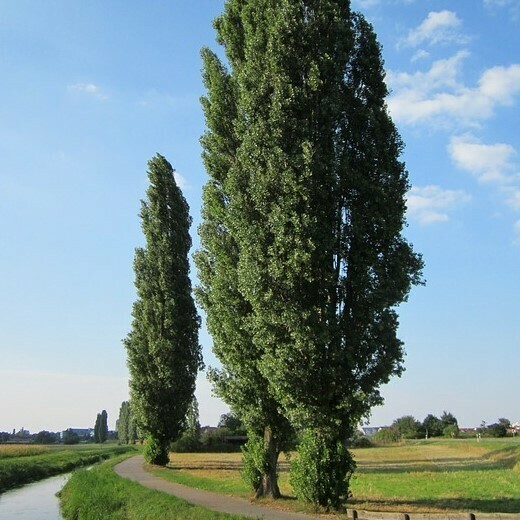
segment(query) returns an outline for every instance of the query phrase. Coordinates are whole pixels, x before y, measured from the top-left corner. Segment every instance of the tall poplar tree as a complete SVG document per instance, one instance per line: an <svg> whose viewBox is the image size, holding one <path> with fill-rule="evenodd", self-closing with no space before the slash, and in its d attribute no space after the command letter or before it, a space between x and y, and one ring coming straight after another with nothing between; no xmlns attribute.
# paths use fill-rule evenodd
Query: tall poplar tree
<svg viewBox="0 0 520 520"><path fill-rule="evenodd" d="M108 434L108 416L106 410L103 411L97 415L96 421L94 429L94 439L96 443L103 443L107 440Z"/></svg>
<svg viewBox="0 0 520 520"><path fill-rule="evenodd" d="M135 428L131 410L131 406L129 401L123 401L121 405L119 413L119 417L116 423L116 428L117 430L119 443L124 444L129 444L135 442L136 435L135 434Z"/></svg>
<svg viewBox="0 0 520 520"><path fill-rule="evenodd" d="M146 241L145 247L136 249L134 264L137 299L134 304L132 328L124 342L128 355L132 411L138 426L147 436L147 457L151 463L164 464L168 462L168 444L180 436L183 428L186 414L193 397L197 372L202 368L201 350L198 341L199 320L193 299L189 270L188 254L191 246L189 207L174 179L174 170L165 158L158 154L148 164L149 185L146 200L142 201L141 214L142 228Z"/></svg>
<svg viewBox="0 0 520 520"><path fill-rule="evenodd" d="M223 15L216 20L217 38L226 50L229 70L208 49L203 51L207 95L203 102L208 129L202 140L205 163L210 179L205 189L201 237L202 247L198 257L201 299L223 368L215 377L218 389L240 411L270 402L281 424L287 421L303 432L300 455L293 468L293 486L300 497L323 506L336 506L346 493L353 463L343 443L360 419L382 400L377 388L402 371L403 349L397 334L396 306L405 300L412 285L420 282L422 261L402 236L408 180L404 165L399 159L403 144L385 108L386 89L381 51L372 27L343 0L227 0ZM271 425L266 414L258 414L267 441ZM274 456L273 448L266 442L263 448ZM272 468L264 464L264 477Z"/></svg>

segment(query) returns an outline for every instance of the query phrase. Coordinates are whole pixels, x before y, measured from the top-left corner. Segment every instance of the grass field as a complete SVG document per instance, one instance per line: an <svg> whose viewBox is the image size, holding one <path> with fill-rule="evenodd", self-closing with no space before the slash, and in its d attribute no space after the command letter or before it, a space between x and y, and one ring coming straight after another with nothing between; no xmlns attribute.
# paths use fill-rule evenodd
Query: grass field
<svg viewBox="0 0 520 520"><path fill-rule="evenodd" d="M45 447L17 445L0 445L0 492L15 487L61 473L67 472L77 467L92 464L130 450L134 451L133 447L124 447L113 444L99 445L88 444L84 445L65 446L60 445Z"/></svg>
<svg viewBox="0 0 520 520"><path fill-rule="evenodd" d="M496 440L484 440L479 443L472 440L436 440L409 442L401 445L353 450L358 467L351 483L352 497L347 505L351 508L384 511L414 512L425 511L431 512L460 511L520 513L520 439ZM165 469L153 468L153 472L167 479L195 487L232 495L250 496L250 492L240 478L241 454L176 454L171 454L172 463ZM288 476L288 463L281 456L280 487L287 500L282 501L282 506L301 510L305 507L294 500Z"/></svg>
<svg viewBox="0 0 520 520"><path fill-rule="evenodd" d="M0 460L4 459L37 455L45 453L49 451L49 448L43 446L25 445L8 445L0 444Z"/></svg>

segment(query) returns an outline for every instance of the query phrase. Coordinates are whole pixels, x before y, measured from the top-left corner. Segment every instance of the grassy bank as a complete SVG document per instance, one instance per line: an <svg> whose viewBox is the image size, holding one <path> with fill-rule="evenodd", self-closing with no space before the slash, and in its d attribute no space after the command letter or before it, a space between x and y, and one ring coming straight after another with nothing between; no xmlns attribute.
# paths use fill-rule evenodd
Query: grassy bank
<svg viewBox="0 0 520 520"><path fill-rule="evenodd" d="M16 446L0 446L0 492L34 481L69 471L79 466L90 465L122 453L135 450L135 448L112 445L84 445L75 447L66 446L48 448Z"/></svg>
<svg viewBox="0 0 520 520"><path fill-rule="evenodd" d="M112 469L115 464L125 458L125 456L105 462L90 471L82 470L76 471L60 493L61 512L64 518L72 520L119 520L131 518L137 520L245 520L245 517L214 512L198 506L191 505L184 501L161 492L148 489L136 483L117 476Z"/></svg>
<svg viewBox="0 0 520 520"><path fill-rule="evenodd" d="M433 512L458 511L520 513L520 438L501 441L487 440L478 443L474 440L442 440L416 441L400 445L352 450L358 466L351 483L352 498L349 502L350 508L385 511L412 512L426 511ZM163 478L194 487L237 496L249 496L250 492L242 481L240 475L241 463L239 454L171 454L171 462L168 468L152 468L153 472ZM288 476L288 464L282 460L280 475L280 487L283 494L288 497L283 506L301 510L303 506L293 499L293 493Z"/></svg>

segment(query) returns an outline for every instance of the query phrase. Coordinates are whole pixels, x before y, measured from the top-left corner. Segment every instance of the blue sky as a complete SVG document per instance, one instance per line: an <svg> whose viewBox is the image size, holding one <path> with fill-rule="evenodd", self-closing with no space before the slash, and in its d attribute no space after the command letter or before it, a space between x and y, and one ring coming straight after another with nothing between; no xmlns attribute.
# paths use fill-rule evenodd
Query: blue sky
<svg viewBox="0 0 520 520"><path fill-rule="evenodd" d="M0 432L24 427L33 431L93 426L97 413L106 408L113 428L122 401L128 398L126 356L121 340L129 330L134 293L132 264L134 248L143 243L137 211L147 185L146 163L157 151L167 157L176 169L194 219L193 237L200 219L201 190L206 178L200 156L199 138L205 127L198 99L202 94L200 49L204 44L217 49L211 22L224 6L223 0L125 1L6 0L0 3L0 266L2 275L0 305ZM520 113L520 5L518 0L473 0L469 3L434 0L358 0L351 3L371 20L381 41L391 92L387 104L406 144L404 156L413 186L408 196L408 226L405 233L425 259L427 286L414 289L408 302L400 307L400 335L406 344L406 373L383 388L386 404L374 410L371 424L387 424L400 415L411 414L422 420L428 414L450 410L464 427L505 417L520 421L518 398L520 322L520 141L518 124ZM197 388L202 424L215 424L228 407L213 397L202 373ZM210 339L203 329L201 336L206 364L215 365Z"/></svg>

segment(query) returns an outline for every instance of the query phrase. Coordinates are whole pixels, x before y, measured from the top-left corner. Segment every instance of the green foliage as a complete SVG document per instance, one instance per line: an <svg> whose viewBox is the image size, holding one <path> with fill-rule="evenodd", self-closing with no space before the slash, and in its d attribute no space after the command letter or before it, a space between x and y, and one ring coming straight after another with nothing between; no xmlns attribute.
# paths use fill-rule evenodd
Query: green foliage
<svg viewBox="0 0 520 520"><path fill-rule="evenodd" d="M400 418L394 420L392 427L397 431L399 438L408 439L414 439L419 438L424 436L421 423L414 418L412 415L407 415Z"/></svg>
<svg viewBox="0 0 520 520"><path fill-rule="evenodd" d="M494 423L492 424L487 426L487 428L486 432L489 436L494 437L500 438L501 437L506 437L507 433L507 429L505 425L502 423Z"/></svg>
<svg viewBox="0 0 520 520"><path fill-rule="evenodd" d="M170 450L174 452L183 452L183 453L200 451L199 450L201 446L200 439L200 427L198 401L194 395L187 412L185 428L180 438L170 445Z"/></svg>
<svg viewBox="0 0 520 520"><path fill-rule="evenodd" d="M458 425L454 424L450 424L443 429L443 435L444 437L453 438L457 438L459 435L459 429Z"/></svg>
<svg viewBox="0 0 520 520"><path fill-rule="evenodd" d="M143 455L147 463L163 466L169 462L169 444L161 440L154 438L150 433L146 439L143 451Z"/></svg>
<svg viewBox="0 0 520 520"><path fill-rule="evenodd" d="M261 487L263 475L265 475L268 471L268 459L267 448L262 437L255 435L250 435L246 444L242 447L243 461L243 468L241 474L244 480L250 488L251 490L256 491Z"/></svg>
<svg viewBox="0 0 520 520"><path fill-rule="evenodd" d="M422 429L424 430L425 434L428 438L441 436L443 433L444 426L441 420L437 417L432 414L428 414L424 419L422 425Z"/></svg>
<svg viewBox="0 0 520 520"><path fill-rule="evenodd" d="M148 163L148 177L150 182L146 200L142 202L141 213L142 228L146 241L146 247L136 249L134 265L137 299L133 306L132 330L124 341L128 354L132 411L140 430L151 436L161 449L180 436L184 427L186 414L194 393L196 374L202 366L201 350L198 341L199 320L192 297L188 255L191 244L189 229L191 221L188 205L174 179L174 170L164 157L157 155Z"/></svg>
<svg viewBox="0 0 520 520"><path fill-rule="evenodd" d="M371 439L364 435L359 435L357 436L356 436L350 440L349 447L354 448L352 449L365 448L370 448L374 447L374 443L371 440Z"/></svg>
<svg viewBox="0 0 520 520"><path fill-rule="evenodd" d="M136 423L132 413L131 405L129 401L124 401L121 405L118 419L116 423L116 427L119 441L122 444L134 444L138 437Z"/></svg>
<svg viewBox="0 0 520 520"><path fill-rule="evenodd" d="M99 414L97 414L96 422L94 429L94 439L96 443L103 443L107 440L108 434L108 418L106 410L104 410Z"/></svg>
<svg viewBox="0 0 520 520"><path fill-rule="evenodd" d="M298 457L292 462L290 480L297 498L312 503L315 507L336 508L348 497L349 484L350 478L355 468L355 463L349 452L341 441L335 435L324 435L319 432L307 430L302 436L298 451Z"/></svg>
<svg viewBox="0 0 520 520"><path fill-rule="evenodd" d="M67 429L67 430L63 432L62 440L65 445L70 445L77 444L81 441L79 435L70 429Z"/></svg>
<svg viewBox="0 0 520 520"><path fill-rule="evenodd" d="M32 437L35 444L54 444L59 442L59 434L55 433L44 430L42 430Z"/></svg>
<svg viewBox="0 0 520 520"><path fill-rule="evenodd" d="M384 427L379 430L373 437L375 442L379 444L389 444L394 443L399 441L399 431L394 427Z"/></svg>
<svg viewBox="0 0 520 520"><path fill-rule="evenodd" d="M231 435L246 435L246 430L241 419L237 416L231 412L221 415L218 425L219 428L226 428Z"/></svg>
<svg viewBox="0 0 520 520"><path fill-rule="evenodd" d="M210 372L218 394L238 412L250 434L271 431L275 441L269 448L272 456L281 450L292 426L303 429L337 431L338 438L347 439L362 416L382 400L378 387L402 371L403 346L397 335L398 319L395 307L405 300L413 284L421 283L422 261L402 235L408 178L404 165L399 159L403 144L385 108L386 89L380 47L370 24L337 0L304 3L294 0L267 3L256 0L229 0L215 24L218 40L225 48L229 69L207 48L203 52L206 97L202 101L208 129L202 138L204 164L210 178L204 189L203 223L200 229L201 249L195 257L201 283L197 296L208 317L207 322L222 369ZM333 443L323 445L332 450L330 461L342 462ZM265 476L274 475L271 455ZM344 485L344 478L331 471L339 480L335 489Z"/></svg>
<svg viewBox="0 0 520 520"><path fill-rule="evenodd" d="M448 426L452 425L457 427L458 429L458 422L456 418L452 413L444 411L440 418L442 425L443 430Z"/></svg>

